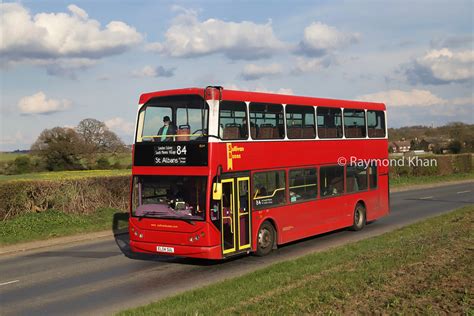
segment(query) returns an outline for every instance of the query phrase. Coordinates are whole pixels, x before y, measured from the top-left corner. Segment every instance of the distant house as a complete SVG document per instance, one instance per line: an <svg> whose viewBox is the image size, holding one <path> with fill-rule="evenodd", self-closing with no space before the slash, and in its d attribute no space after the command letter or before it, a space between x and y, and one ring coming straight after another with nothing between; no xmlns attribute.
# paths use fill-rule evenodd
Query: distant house
<svg viewBox="0 0 474 316"><path fill-rule="evenodd" d="M409 141L394 141L389 144L389 146L392 150L393 153L404 153L410 151L410 148L411 146Z"/></svg>

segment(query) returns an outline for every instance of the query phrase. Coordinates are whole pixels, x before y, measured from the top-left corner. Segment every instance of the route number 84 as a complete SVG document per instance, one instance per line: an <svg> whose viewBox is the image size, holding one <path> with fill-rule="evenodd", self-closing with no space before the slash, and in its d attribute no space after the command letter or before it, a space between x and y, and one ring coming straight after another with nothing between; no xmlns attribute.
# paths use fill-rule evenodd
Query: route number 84
<svg viewBox="0 0 474 316"><path fill-rule="evenodd" d="M186 155L187 151L186 146L177 146L177 152L176 150L177 155Z"/></svg>

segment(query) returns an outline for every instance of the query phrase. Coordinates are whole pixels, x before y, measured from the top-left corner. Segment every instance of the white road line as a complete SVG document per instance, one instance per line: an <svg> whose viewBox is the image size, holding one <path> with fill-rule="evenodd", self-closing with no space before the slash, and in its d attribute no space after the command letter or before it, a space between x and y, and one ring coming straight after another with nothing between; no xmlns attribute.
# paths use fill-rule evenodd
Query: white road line
<svg viewBox="0 0 474 316"><path fill-rule="evenodd" d="M427 199L431 199L435 196L428 196L426 197L422 197L419 199L423 200Z"/></svg>
<svg viewBox="0 0 474 316"><path fill-rule="evenodd" d="M471 192L471 190L465 190L467 191L463 191L455 192L458 194L462 194Z"/></svg>
<svg viewBox="0 0 474 316"><path fill-rule="evenodd" d="M14 281L3 282L5 283L0 283L0 286L11 284L19 282L21 280L12 280Z"/></svg>

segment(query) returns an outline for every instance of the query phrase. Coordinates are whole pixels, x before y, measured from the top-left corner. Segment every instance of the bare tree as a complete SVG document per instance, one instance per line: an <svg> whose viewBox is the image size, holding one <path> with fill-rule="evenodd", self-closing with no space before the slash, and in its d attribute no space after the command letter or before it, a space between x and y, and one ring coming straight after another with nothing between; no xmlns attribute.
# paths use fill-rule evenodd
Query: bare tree
<svg viewBox="0 0 474 316"><path fill-rule="evenodd" d="M121 139L113 132L102 122L95 119L89 118L81 121L76 128L77 131L83 140L86 146L85 148L88 153L95 153L99 152L103 153L108 152L117 152L124 151L125 145Z"/></svg>

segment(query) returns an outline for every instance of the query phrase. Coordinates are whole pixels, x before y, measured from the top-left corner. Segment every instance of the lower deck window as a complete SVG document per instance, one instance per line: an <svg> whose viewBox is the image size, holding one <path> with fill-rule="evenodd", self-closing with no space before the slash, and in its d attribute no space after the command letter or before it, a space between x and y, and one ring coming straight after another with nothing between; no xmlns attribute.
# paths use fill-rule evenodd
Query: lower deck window
<svg viewBox="0 0 474 316"><path fill-rule="evenodd" d="M320 186L321 190L320 193L321 197L325 197L339 195L344 193L344 167L340 166L328 166L320 168Z"/></svg>
<svg viewBox="0 0 474 316"><path fill-rule="evenodd" d="M360 191L367 190L368 185L367 166L347 166L346 173L346 188L348 193Z"/></svg>
<svg viewBox="0 0 474 316"><path fill-rule="evenodd" d="M317 197L317 174L315 168L308 168L306 169L297 169L289 171L289 194L291 203L314 199Z"/></svg>
<svg viewBox="0 0 474 316"><path fill-rule="evenodd" d="M253 174L253 190L252 194L253 198L253 205L255 209L260 209L275 206L282 205L286 203L286 197L285 188L286 186L285 171L281 170L276 171L262 172Z"/></svg>
<svg viewBox="0 0 474 316"><path fill-rule="evenodd" d="M377 184L378 177L377 170L377 166L375 165L373 165L369 167L369 176L370 182L369 180L370 186L370 188L373 189L377 188L378 182Z"/></svg>

